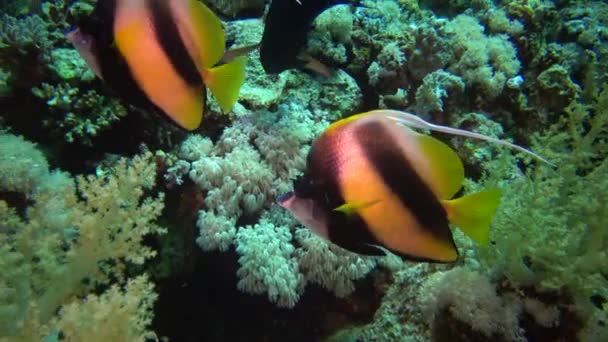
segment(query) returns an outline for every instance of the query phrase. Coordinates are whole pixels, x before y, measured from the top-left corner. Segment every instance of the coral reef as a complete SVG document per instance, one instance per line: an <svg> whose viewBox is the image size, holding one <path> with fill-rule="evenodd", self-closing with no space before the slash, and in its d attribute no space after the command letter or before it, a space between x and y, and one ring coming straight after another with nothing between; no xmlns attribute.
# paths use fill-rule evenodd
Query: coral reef
<svg viewBox="0 0 608 342"><path fill-rule="evenodd" d="M111 125L127 115L127 110L117 98L108 98L91 89L82 94L80 88L73 88L67 83L61 83L55 86L43 82L40 86L32 89L33 94L37 97L44 100L48 106L52 115L43 120L46 126L57 131L58 134L63 134L67 143L72 143L76 140L85 145L91 145L94 137L98 135L101 131L109 129Z"/></svg>
<svg viewBox="0 0 608 342"><path fill-rule="evenodd" d="M265 2L262 0L209 0L208 4L215 9L221 14L227 16L231 18L235 18L240 14L249 13L253 13L262 14L264 8Z"/></svg>
<svg viewBox="0 0 608 342"><path fill-rule="evenodd" d="M608 6L605 1L366 0L334 5L315 19L304 52L333 69L331 78L294 68L273 76L264 73L257 50L249 52L245 80L234 109L224 115L211 97L200 129L185 134L168 122L119 99L94 74L62 33L92 11L96 1L55 1L0 1L0 265L0 340L139 341L168 338L172 340L246 340L413 341L487 341L608 340L608 283L606 275L608 238L605 227L608 222ZM289 191L304 168L311 143L335 120L377 107L407 110L434 122L466 129L526 146L554 163L554 167L484 142L436 135L454 148L465 164L467 178L463 193L499 186L504 194L492 224L490 245L482 248L455 229L454 234L461 257L454 266L402 261L395 256L365 257L342 250L305 229L274 203L276 196ZM258 0L204 1L222 18L227 50L258 44L263 33L265 1ZM158 304L180 299L167 312ZM141 146L160 151L154 155Z"/></svg>
<svg viewBox="0 0 608 342"><path fill-rule="evenodd" d="M157 198L144 196L144 191L154 186L156 172L150 153L136 157L131 161L123 159L103 177L79 176L75 179L60 171L49 171L45 158L31 143L4 133L0 138L2 150L7 151L0 163L1 191L22 192L32 204L27 206L23 217L5 200L0 200L0 239L2 243L0 258L5 269L0 280L2 285L1 298L0 337L24 340L39 340L56 331L76 340L82 334L84 317L92 318L91 325L100 330L119 327L130 334L144 334L150 321L149 311L154 300L152 285L145 277L134 279L121 291L118 286L126 280L128 264L141 264L156 253L141 243L145 235L164 233L164 229L153 223L163 208L162 194ZM90 311L96 306L106 311L124 307L124 302L130 302L126 321L116 320L119 316L106 319L98 311L93 315ZM92 291L117 280L117 284L99 297ZM20 153L21 160L16 167L15 152ZM23 179L16 181L7 178L21 175ZM80 297L88 294L82 303Z"/></svg>

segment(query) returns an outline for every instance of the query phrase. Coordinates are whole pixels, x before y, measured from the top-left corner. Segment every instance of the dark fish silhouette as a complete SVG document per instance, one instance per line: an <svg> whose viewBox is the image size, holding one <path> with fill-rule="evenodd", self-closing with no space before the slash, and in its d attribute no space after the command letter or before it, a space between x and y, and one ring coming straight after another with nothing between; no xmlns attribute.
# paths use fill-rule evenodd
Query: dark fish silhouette
<svg viewBox="0 0 608 342"><path fill-rule="evenodd" d="M261 63L267 73L276 74L288 69L306 67L322 74L326 74L330 71L319 62L308 56L302 55L302 51L307 41L307 35L315 18L325 10L332 6L351 2L346 0L273 0L266 18L265 26L260 48Z"/></svg>

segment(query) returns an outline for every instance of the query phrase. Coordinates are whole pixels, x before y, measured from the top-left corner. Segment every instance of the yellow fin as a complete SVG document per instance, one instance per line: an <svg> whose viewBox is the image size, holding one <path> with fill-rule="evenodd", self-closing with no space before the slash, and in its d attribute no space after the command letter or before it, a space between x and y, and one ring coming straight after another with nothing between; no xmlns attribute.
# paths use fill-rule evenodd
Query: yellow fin
<svg viewBox="0 0 608 342"><path fill-rule="evenodd" d="M361 202L352 202L346 203L334 209L334 211L338 211L350 216L360 210L364 209L373 205L379 202L381 200L373 200L375 201Z"/></svg>
<svg viewBox="0 0 608 342"><path fill-rule="evenodd" d="M492 219L499 204L501 193L501 189L490 189L452 200L442 201L447 211L449 221L460 228L468 236L482 246L488 245L489 241L489 227Z"/></svg>
<svg viewBox="0 0 608 342"><path fill-rule="evenodd" d="M460 189L464 180L464 168L460 159L454 150L444 143L428 135L420 134L416 133L416 138L423 153L430 163L432 186L440 200L451 199Z"/></svg>
<svg viewBox="0 0 608 342"><path fill-rule="evenodd" d="M336 129L354 121L362 117L371 113L372 112L365 112L367 113L362 113L353 115L339 120L334 122L326 128L326 132L328 132Z"/></svg>
<svg viewBox="0 0 608 342"><path fill-rule="evenodd" d="M222 111L226 112L230 111L238 99L239 91L245 80L245 65L247 60L245 56L241 56L228 63L207 70L204 74L204 80L206 85L211 91L215 97Z"/></svg>
<svg viewBox="0 0 608 342"><path fill-rule="evenodd" d="M194 29L194 38L197 42L199 50L201 66L208 68L213 66L218 63L224 54L225 46L225 40L224 33L221 22L217 16L206 6L202 2L194 0L189 0L189 12L192 18Z"/></svg>

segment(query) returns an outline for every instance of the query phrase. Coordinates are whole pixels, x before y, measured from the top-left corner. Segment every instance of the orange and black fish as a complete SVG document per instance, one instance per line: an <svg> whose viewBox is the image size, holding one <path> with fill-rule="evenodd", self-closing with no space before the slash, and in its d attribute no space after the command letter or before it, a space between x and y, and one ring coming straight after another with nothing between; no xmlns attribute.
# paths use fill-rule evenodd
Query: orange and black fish
<svg viewBox="0 0 608 342"><path fill-rule="evenodd" d="M433 137L418 133L402 125L426 128L493 141L531 153L518 146L471 132L430 124L408 113L388 110L378 110L347 118L334 123L314 142L308 157L305 174L294 183L294 191L279 197L278 202L303 224L324 238L350 251L368 255L382 255L385 249L409 259L443 262L454 262L459 256L448 223L452 223L481 245L489 243L489 225L499 203L500 189L491 189L454 199L454 195L461 189L464 178L464 170L461 160L451 148Z"/></svg>
<svg viewBox="0 0 608 342"><path fill-rule="evenodd" d="M238 57L225 64L218 64L224 55L225 40L221 22L212 11L199 1L191 0L99 0L91 16L87 17L67 36L97 75L128 102L140 107L153 109L165 114L178 125L188 130L195 130L201 124L206 98L206 86L210 89L223 111L229 111L237 100L240 88L244 81L245 57Z"/></svg>

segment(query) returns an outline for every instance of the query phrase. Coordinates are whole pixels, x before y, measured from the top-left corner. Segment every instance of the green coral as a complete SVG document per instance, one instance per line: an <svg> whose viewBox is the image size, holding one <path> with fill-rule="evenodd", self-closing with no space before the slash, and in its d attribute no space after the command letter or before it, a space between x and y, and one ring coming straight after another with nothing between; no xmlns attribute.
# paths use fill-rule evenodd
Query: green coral
<svg viewBox="0 0 608 342"><path fill-rule="evenodd" d="M32 9L34 1L20 0L0 0L0 11L14 15L23 15L29 13Z"/></svg>
<svg viewBox="0 0 608 342"><path fill-rule="evenodd" d="M61 48L52 50L49 68L59 79L66 81L72 80L91 81L95 78L95 74L93 72L88 66L86 62L75 49Z"/></svg>
<svg viewBox="0 0 608 342"><path fill-rule="evenodd" d="M33 191L38 185L43 176L49 172L49 166L44 156L33 143L27 142L23 138L0 132L0 192L6 191L22 193L28 197L32 195Z"/></svg>
<svg viewBox="0 0 608 342"><path fill-rule="evenodd" d="M490 248L478 248L480 266L484 268L497 280L506 279L508 286L521 289L532 287L539 292L556 292L570 298L576 303L577 312L584 318L606 315L589 300L594 297L608 299L608 280L603 272L607 267L608 233L605 226L608 221L608 138L608 86L588 105L580 102L572 102L554 125L534 137L533 149L556 164L555 168L546 165L530 166L527 172L513 179L515 160L507 156L486 164L486 178L481 184L485 187L503 184L504 192L501 207L495 218L491 238L495 245ZM598 321L589 319L587 329L589 334L597 329Z"/></svg>
<svg viewBox="0 0 608 342"><path fill-rule="evenodd" d="M0 96L5 96L11 92L11 87L12 89L11 82L12 76L10 72L0 68Z"/></svg>
<svg viewBox="0 0 608 342"><path fill-rule="evenodd" d="M10 71L10 75L3 75L4 83L8 83L8 86L2 85L0 91L7 92L11 88L15 88L13 80L19 80L19 87L26 88L38 82L33 79L40 77L45 73L46 65L50 59L50 55L53 47L60 39L64 39L63 34L50 28L49 24L37 15L33 15L22 18L16 18L6 14L0 15L0 68Z"/></svg>
<svg viewBox="0 0 608 342"><path fill-rule="evenodd" d="M103 96L93 89L84 91L79 88L75 88L66 83L61 83L57 85L52 85L44 83L32 90L35 96L45 100L51 112L55 114L55 118L46 120L47 125L53 126L64 134L66 141L71 143L77 140L86 145L92 145L92 138L104 130L109 128L127 114L127 110L118 99L110 97Z"/></svg>
<svg viewBox="0 0 608 342"><path fill-rule="evenodd" d="M143 335L149 322L151 304L155 297L146 278L129 281L124 293L115 286L97 298L94 291L102 289L111 282L120 285L126 282L126 265L140 265L155 255L155 251L141 244L145 235L164 233L164 229L154 223L163 209L163 194L153 197L148 192L155 184L156 164L152 162L152 154L148 153L130 160L120 159L110 174L99 177L90 175L73 178L62 172L45 172L36 183L30 204L22 217L5 200L0 200L0 264L4 271L0 276L0 341L39 341L59 328L67 341L80 340L78 332L87 328L73 325L77 322L86 323L90 329L105 331L91 335L87 340L104 341L103 335L118 331L129 331L133 334ZM16 150L31 150L29 143L16 139L12 144ZM0 170L0 180L9 176L11 165L0 165L9 170ZM107 312L123 317L118 320L109 319ZM86 301L81 301L81 296L89 294Z"/></svg>
<svg viewBox="0 0 608 342"><path fill-rule="evenodd" d="M17 18L4 14L0 19L0 59L12 54L21 55L34 51L38 52L42 51L46 51L52 46L55 33L48 30L48 23L44 21L41 17L34 15L23 18Z"/></svg>
<svg viewBox="0 0 608 342"><path fill-rule="evenodd" d="M80 18L92 12L95 6L96 0L82 0L78 1L60 0L54 1L46 1L42 3L40 11L42 16L50 25L62 29L70 28L70 22L74 22L73 18Z"/></svg>

